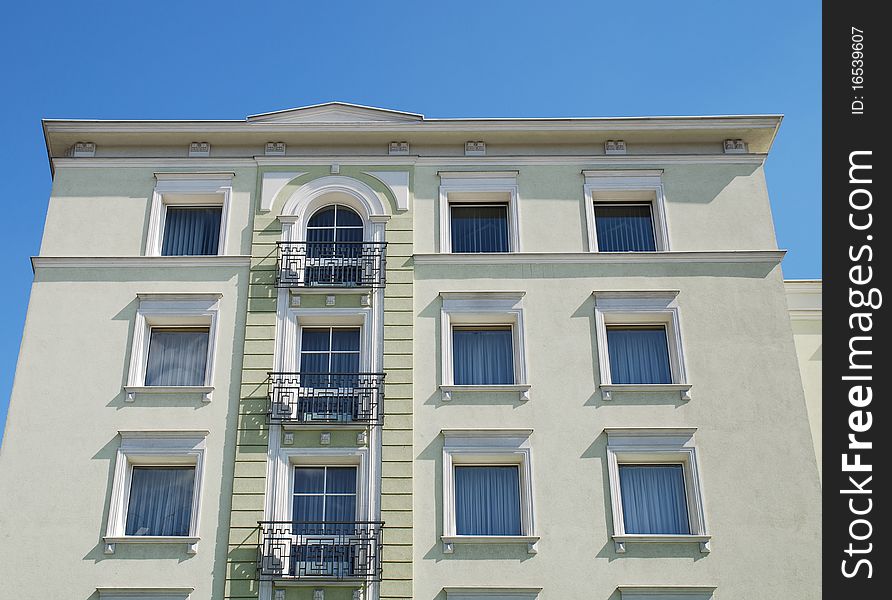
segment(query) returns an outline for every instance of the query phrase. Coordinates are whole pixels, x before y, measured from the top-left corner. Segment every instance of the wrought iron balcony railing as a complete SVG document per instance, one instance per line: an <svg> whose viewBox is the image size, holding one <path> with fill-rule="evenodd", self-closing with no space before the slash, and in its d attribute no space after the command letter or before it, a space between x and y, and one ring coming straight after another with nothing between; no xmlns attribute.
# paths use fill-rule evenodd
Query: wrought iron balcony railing
<svg viewBox="0 0 892 600"><path fill-rule="evenodd" d="M376 288L385 286L386 254L386 242L279 242L276 285L280 287L369 287Z"/></svg>
<svg viewBox="0 0 892 600"><path fill-rule="evenodd" d="M307 522L265 521L259 523L260 542L257 571L261 580L341 580L350 579L370 581L381 581L382 522L374 521L339 522Z"/></svg>
<svg viewBox="0 0 892 600"><path fill-rule="evenodd" d="M381 425L383 420L384 373L338 373L270 372L269 377L269 400L267 416L269 422L298 425L327 424L350 424Z"/></svg>

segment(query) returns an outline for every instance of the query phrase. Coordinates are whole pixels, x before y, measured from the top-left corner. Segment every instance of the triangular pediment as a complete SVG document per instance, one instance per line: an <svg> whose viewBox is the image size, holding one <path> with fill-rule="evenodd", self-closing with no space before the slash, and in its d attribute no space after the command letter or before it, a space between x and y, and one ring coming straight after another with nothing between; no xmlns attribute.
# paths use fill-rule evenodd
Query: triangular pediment
<svg viewBox="0 0 892 600"><path fill-rule="evenodd" d="M327 103L259 114L247 117L247 122L304 123L356 123L379 122L415 122L423 120L423 115L387 109L337 102Z"/></svg>

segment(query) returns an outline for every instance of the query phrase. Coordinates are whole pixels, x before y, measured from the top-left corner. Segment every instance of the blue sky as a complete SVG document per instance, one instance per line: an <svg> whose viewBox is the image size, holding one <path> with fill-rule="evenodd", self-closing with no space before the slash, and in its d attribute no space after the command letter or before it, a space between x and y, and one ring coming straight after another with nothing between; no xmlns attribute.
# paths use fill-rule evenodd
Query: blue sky
<svg viewBox="0 0 892 600"><path fill-rule="evenodd" d="M821 277L821 141L820 2L747 2L585 1L513 2L488 0L441 2L190 2L159 0L144 4L89 1L81 2L14 2L5 7L0 29L4 90L0 98L3 139L0 149L8 229L0 239L0 269L7 292L0 297L0 433L10 393L32 277L28 257L38 253L51 181L40 124L40 118L167 119L240 119L249 114L333 100L400 109L436 117L530 117L782 113L786 116L766 168L779 245L789 250L783 266L786 278ZM61 388L57 398L31 398L49 410L65 396Z"/></svg>

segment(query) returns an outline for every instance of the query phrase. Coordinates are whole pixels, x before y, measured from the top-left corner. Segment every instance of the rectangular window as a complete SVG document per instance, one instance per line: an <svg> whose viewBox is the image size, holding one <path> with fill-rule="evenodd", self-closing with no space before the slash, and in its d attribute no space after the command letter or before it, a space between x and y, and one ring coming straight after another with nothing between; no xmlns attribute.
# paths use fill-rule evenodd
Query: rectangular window
<svg viewBox="0 0 892 600"><path fill-rule="evenodd" d="M656 246L651 203L622 204L614 202L595 202L594 211L598 250L604 252L631 252L656 251Z"/></svg>
<svg viewBox="0 0 892 600"><path fill-rule="evenodd" d="M195 467L160 467L132 466L130 492L127 513L125 534L132 536L189 536L193 500Z"/></svg>
<svg viewBox="0 0 892 600"><path fill-rule="evenodd" d="M360 328L327 327L302 328L301 336L300 370L302 374L303 386L320 388L345 386L345 381L359 372L360 364ZM345 380L344 375L348 376Z"/></svg>
<svg viewBox="0 0 892 600"><path fill-rule="evenodd" d="M451 248L453 253L502 253L509 252L509 231L508 204L451 204Z"/></svg>
<svg viewBox="0 0 892 600"><path fill-rule="evenodd" d="M357 475L357 467L295 467L293 506L292 518L295 524L306 524L306 526L296 525L296 530L307 529L320 530L322 522L339 524L354 523L356 513ZM337 530L337 525L331 530Z"/></svg>
<svg viewBox="0 0 892 600"><path fill-rule="evenodd" d="M219 251L219 246L223 206L167 206L165 218L161 256L170 256L217 255Z"/></svg>
<svg viewBox="0 0 892 600"><path fill-rule="evenodd" d="M614 384L667 384L672 382L669 352L665 325L655 326L610 326L606 328L611 377Z"/></svg>
<svg viewBox="0 0 892 600"><path fill-rule="evenodd" d="M454 466L455 503L455 526L457 535L486 536L522 536L520 504L519 468L515 465L509 466Z"/></svg>
<svg viewBox="0 0 892 600"><path fill-rule="evenodd" d="M209 328L151 328L150 340L146 365L145 386L204 386L208 355Z"/></svg>
<svg viewBox="0 0 892 600"><path fill-rule="evenodd" d="M619 478L625 534L691 534L689 522L683 466L679 464L649 464L643 465L619 464Z"/></svg>
<svg viewBox="0 0 892 600"><path fill-rule="evenodd" d="M509 385L515 383L514 353L513 346L513 333L511 327L477 327L455 326L452 333L453 363L453 377L455 385Z"/></svg>

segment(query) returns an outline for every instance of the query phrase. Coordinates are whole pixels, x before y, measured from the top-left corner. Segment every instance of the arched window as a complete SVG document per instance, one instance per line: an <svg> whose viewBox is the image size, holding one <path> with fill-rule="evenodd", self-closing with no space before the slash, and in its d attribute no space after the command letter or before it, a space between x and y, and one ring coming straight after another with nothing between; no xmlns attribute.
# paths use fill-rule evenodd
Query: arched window
<svg viewBox="0 0 892 600"><path fill-rule="evenodd" d="M306 276L308 284L320 286L330 285L359 286L363 280L363 243L364 227L362 219L354 210L345 206L336 204L322 208L312 215L307 224L307 263Z"/></svg>

